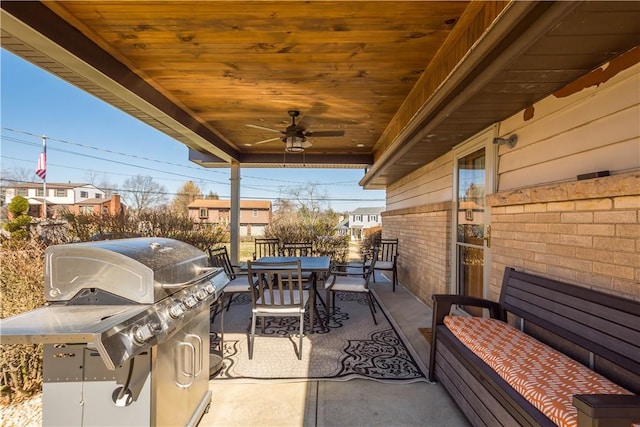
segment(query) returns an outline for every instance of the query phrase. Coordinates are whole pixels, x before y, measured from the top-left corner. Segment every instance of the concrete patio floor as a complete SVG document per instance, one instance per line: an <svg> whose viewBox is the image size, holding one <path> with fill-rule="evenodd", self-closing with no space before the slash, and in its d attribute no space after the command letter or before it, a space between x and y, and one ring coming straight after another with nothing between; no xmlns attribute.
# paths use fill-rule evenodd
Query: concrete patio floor
<svg viewBox="0 0 640 427"><path fill-rule="evenodd" d="M211 383L212 399L211 409L200 422L200 427L217 426L452 426L468 426L469 424L441 385L422 382L407 384L389 384L368 380L352 380L348 381L305 381L290 383L247 384L229 383ZM390 313L422 360L428 367L429 346L417 328L430 326L431 310L401 286L397 286L395 294L391 290L391 283L384 276L376 275L376 282L373 286L379 298Z"/></svg>

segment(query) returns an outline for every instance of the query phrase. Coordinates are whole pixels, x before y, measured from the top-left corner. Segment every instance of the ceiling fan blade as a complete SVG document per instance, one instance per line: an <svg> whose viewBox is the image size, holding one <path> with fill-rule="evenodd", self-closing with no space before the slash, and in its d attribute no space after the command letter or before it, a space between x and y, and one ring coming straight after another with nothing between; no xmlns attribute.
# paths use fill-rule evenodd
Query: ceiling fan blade
<svg viewBox="0 0 640 427"><path fill-rule="evenodd" d="M250 145L253 146L263 144L269 142L278 140L282 139L279 137L275 137L277 138L273 138L253 143Z"/></svg>
<svg viewBox="0 0 640 427"><path fill-rule="evenodd" d="M265 127L257 125L250 124L246 124L246 126L258 129L269 131L271 132L282 133L281 131L270 128Z"/></svg>
<svg viewBox="0 0 640 427"><path fill-rule="evenodd" d="M335 130L333 131L310 131L306 132L306 136L311 137L335 137L344 136L344 131L342 130Z"/></svg>
<svg viewBox="0 0 640 427"><path fill-rule="evenodd" d="M316 120L311 117L312 116L306 115L304 117L297 122L297 127L303 131L307 129L308 127L312 126L315 121Z"/></svg>

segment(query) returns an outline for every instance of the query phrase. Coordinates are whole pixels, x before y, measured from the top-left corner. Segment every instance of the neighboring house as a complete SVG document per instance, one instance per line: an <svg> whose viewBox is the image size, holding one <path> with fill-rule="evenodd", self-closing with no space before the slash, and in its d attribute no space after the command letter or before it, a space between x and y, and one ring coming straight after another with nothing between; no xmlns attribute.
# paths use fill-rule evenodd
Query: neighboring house
<svg viewBox="0 0 640 427"><path fill-rule="evenodd" d="M349 235L349 218L348 216L344 217L342 215L340 220L335 228L336 232L337 235L341 236L345 236Z"/></svg>
<svg viewBox="0 0 640 427"><path fill-rule="evenodd" d="M55 217L63 207L73 213L104 213L115 214L124 212L125 206L121 204L120 196L116 195L106 199L106 193L91 184L83 183L46 183L46 201L48 217ZM15 196L25 197L29 202L29 215L36 217L43 217L43 208L45 200L45 193L42 183L21 183L8 186L5 193L5 201L8 205Z"/></svg>
<svg viewBox="0 0 640 427"><path fill-rule="evenodd" d="M126 206L122 204L120 195L114 194L109 199L97 198L84 200L69 207L69 211L76 214L80 213L87 214L96 213L96 214L100 213L113 215L118 214L124 214L126 211Z"/></svg>
<svg viewBox="0 0 640 427"><path fill-rule="evenodd" d="M384 210L382 207L364 207L362 208L358 208L349 213L348 222L346 225L348 229L348 234L351 240L361 240L363 237L363 230L375 227L379 227L381 224L381 215Z"/></svg>
<svg viewBox="0 0 640 427"><path fill-rule="evenodd" d="M269 201L255 200L240 200L240 236L260 236L264 235L266 226L270 224L272 220L272 203ZM194 201L188 205L189 213L189 217L196 223L228 227L230 223L230 200L200 199Z"/></svg>

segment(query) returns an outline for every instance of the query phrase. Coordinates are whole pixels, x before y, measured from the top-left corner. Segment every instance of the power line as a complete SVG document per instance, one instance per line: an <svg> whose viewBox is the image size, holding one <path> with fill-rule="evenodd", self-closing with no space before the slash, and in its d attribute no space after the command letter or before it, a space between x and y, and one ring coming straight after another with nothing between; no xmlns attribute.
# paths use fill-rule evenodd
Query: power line
<svg viewBox="0 0 640 427"><path fill-rule="evenodd" d="M74 155L146 170L152 171L156 174L161 173L190 179L198 182L228 186L230 182L224 182L172 172L111 159L91 155L49 146L48 150ZM228 172L223 172L184 165L159 160L100 148L46 136L47 140L95 150L125 157L175 166L183 168L222 174L228 174ZM278 189L267 188L269 186L242 185L242 188L265 192L281 194L292 188L297 188L306 184L297 181L293 181L245 175L242 177L261 180L294 184L290 186L280 185ZM330 202L384 202L386 199L352 198L332 198L324 197L323 200ZM33 147L41 148L40 142L27 141L4 135L0 135L3 140ZM329 183L318 183L316 185L327 186L352 185L356 184L353 180ZM40 138L44 136L29 132L3 127L3 130ZM93 172L93 169L86 169L50 163L50 165L70 169L81 170ZM251 197L251 199L276 201L284 197ZM29 160L6 156L2 156L2 158L26 162L32 162ZM133 175L111 172L106 172L112 174L133 177ZM161 192L165 195L179 195L184 193ZM300 201L310 201L315 199L301 198L296 199ZM182 181L180 180L163 177L162 180ZM113 191L126 191L121 189L106 189ZM219 196L224 199L230 196Z"/></svg>
<svg viewBox="0 0 640 427"><path fill-rule="evenodd" d="M110 159L79 153L69 150L59 148L51 147L47 147L47 150L50 150L79 156L103 161L126 166L134 167L138 169L150 170L156 173L160 173L183 177L186 178L198 180L201 180L201 178L183 174L152 168ZM11 142L16 142L21 144L32 145L36 144L28 142L19 140L15 140ZM206 180L212 183L220 184L224 185L228 185L228 183L212 180ZM67 167L59 165L57 166ZM12 139L10 138L4 138L7 139Z"/></svg>
<svg viewBox="0 0 640 427"><path fill-rule="evenodd" d="M73 142L57 138L46 136L47 141L53 141L98 151L122 156L132 158L168 165L201 171L204 170L200 167L190 166L136 155L124 153L80 143ZM249 175L244 175L243 178L249 178L267 181L280 182L299 185L299 182L272 178L261 177L257 177ZM41 138L46 135L40 135L30 132L4 127L2 129L8 131L35 137ZM2 138L9 140L13 142L23 143L34 146L38 146L41 144L18 140L17 138L7 137L3 135ZM353 185L354 181L341 181L343 182L323 183L320 185ZM88 157L101 160L104 158L81 154L74 152L57 149L59 151ZM223 174L227 174L224 172L208 169L208 172ZM132 166L126 163L120 163L120 164ZM110 162L119 163L119 162L111 160ZM149 168L146 169L154 170Z"/></svg>

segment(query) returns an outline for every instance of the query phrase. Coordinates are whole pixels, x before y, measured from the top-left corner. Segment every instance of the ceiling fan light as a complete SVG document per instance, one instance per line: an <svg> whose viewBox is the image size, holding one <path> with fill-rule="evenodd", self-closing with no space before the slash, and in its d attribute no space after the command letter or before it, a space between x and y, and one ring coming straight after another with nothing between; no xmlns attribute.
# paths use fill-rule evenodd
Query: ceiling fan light
<svg viewBox="0 0 640 427"><path fill-rule="evenodd" d="M285 146L285 152L296 153L303 152L304 148L303 144L306 138L300 138L296 136L289 136L284 138Z"/></svg>

